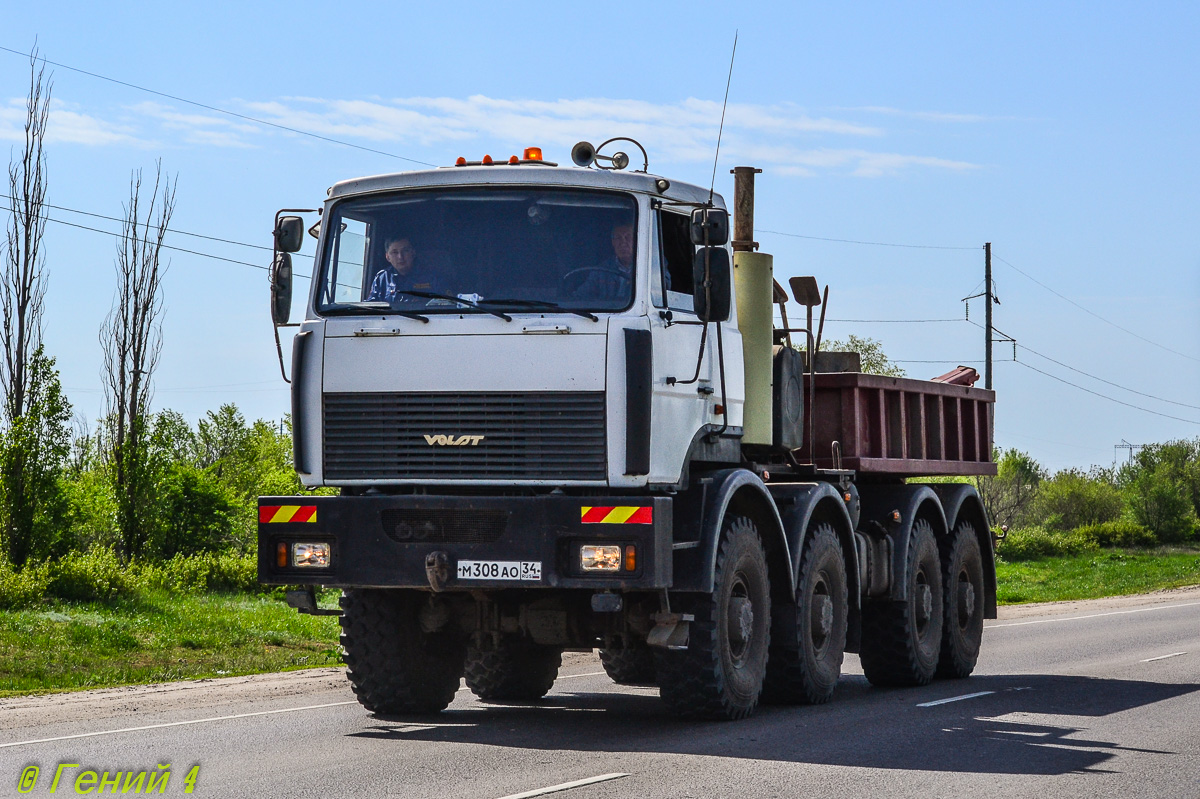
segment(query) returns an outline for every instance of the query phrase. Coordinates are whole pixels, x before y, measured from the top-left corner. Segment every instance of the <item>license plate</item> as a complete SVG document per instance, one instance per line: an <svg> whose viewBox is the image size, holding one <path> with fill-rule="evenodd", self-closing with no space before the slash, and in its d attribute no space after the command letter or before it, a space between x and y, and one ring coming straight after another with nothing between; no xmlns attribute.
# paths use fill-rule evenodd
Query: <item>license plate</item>
<svg viewBox="0 0 1200 799"><path fill-rule="evenodd" d="M542 563L538 561L490 561L464 560L457 563L457 578L461 580L500 580L523 581L541 581Z"/></svg>

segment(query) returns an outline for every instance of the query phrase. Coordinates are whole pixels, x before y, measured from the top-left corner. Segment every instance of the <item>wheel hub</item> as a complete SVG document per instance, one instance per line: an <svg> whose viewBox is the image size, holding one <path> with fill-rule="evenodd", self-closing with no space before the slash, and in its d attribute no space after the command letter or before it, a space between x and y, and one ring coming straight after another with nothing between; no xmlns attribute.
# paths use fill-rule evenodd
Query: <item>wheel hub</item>
<svg viewBox="0 0 1200 799"><path fill-rule="evenodd" d="M735 645L742 645L748 642L752 635L754 619L754 614L751 600L746 597L733 597L730 601L728 630L730 639Z"/></svg>
<svg viewBox="0 0 1200 799"><path fill-rule="evenodd" d="M917 587L916 602L916 613L918 621L923 622L927 621L932 617L933 609L933 598L931 588L926 584L919 584Z"/></svg>
<svg viewBox="0 0 1200 799"><path fill-rule="evenodd" d="M814 597L812 605L812 623L814 638L823 639L829 636L833 627L833 604L830 597L822 595Z"/></svg>
<svg viewBox="0 0 1200 799"><path fill-rule="evenodd" d="M963 581L959 583L958 598L958 608L960 620L964 624L973 617L975 611L976 597L974 586L968 581Z"/></svg>

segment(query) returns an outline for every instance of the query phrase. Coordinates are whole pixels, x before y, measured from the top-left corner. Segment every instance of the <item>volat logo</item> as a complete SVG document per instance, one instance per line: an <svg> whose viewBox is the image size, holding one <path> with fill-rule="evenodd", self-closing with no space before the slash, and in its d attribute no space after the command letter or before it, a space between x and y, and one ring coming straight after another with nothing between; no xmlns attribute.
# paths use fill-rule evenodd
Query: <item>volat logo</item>
<svg viewBox="0 0 1200 799"><path fill-rule="evenodd" d="M431 446L474 446L484 439L484 435L464 435L460 436L434 435L424 435L427 444Z"/></svg>

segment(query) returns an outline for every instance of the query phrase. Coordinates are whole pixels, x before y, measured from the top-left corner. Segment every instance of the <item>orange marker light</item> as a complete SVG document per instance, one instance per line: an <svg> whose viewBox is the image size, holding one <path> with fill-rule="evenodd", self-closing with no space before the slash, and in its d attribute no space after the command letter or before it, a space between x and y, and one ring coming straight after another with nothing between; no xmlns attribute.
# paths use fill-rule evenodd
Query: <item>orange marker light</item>
<svg viewBox="0 0 1200 799"><path fill-rule="evenodd" d="M627 545L625 548L625 570L631 572L636 571L636 547L633 545Z"/></svg>
<svg viewBox="0 0 1200 799"><path fill-rule="evenodd" d="M516 155L512 155L508 160L508 163L514 165L519 164L520 160Z"/></svg>
<svg viewBox="0 0 1200 799"><path fill-rule="evenodd" d="M539 161L543 160L542 148L538 147L529 147L524 149L523 158L525 160L530 160Z"/></svg>
<svg viewBox="0 0 1200 799"><path fill-rule="evenodd" d="M288 564L288 548L286 542L279 542L277 545L277 557L276 564L279 569L287 568Z"/></svg>
<svg viewBox="0 0 1200 799"><path fill-rule="evenodd" d="M467 164L465 157L460 156L456 159L455 164L457 166L463 166Z"/></svg>
<svg viewBox="0 0 1200 799"><path fill-rule="evenodd" d="M482 159L482 165L493 165L493 160L491 156L485 154Z"/></svg>

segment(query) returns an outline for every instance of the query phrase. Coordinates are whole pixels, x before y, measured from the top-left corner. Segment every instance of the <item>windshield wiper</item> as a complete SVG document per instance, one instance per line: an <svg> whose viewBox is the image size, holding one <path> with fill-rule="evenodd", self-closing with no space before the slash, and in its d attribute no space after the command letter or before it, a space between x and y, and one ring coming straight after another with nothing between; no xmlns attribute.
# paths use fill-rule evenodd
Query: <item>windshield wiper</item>
<svg viewBox="0 0 1200 799"><path fill-rule="evenodd" d="M437 299L446 300L480 310L503 319L508 322L512 322L512 317L502 312L481 307L480 305L472 301L461 298L434 292L411 290L397 290L395 293L429 299Z"/></svg>
<svg viewBox="0 0 1200 799"><path fill-rule="evenodd" d="M390 304L386 302L371 301L352 304L340 304L323 308L321 312L327 316L375 314L382 312L389 312L426 323L430 322L428 318L418 313L396 309Z"/></svg>
<svg viewBox="0 0 1200 799"><path fill-rule="evenodd" d="M567 308L553 302L515 298L492 298L479 301L483 303L520 306L550 310L561 311L588 318L593 321L599 321L599 317L587 311L576 309Z"/></svg>

